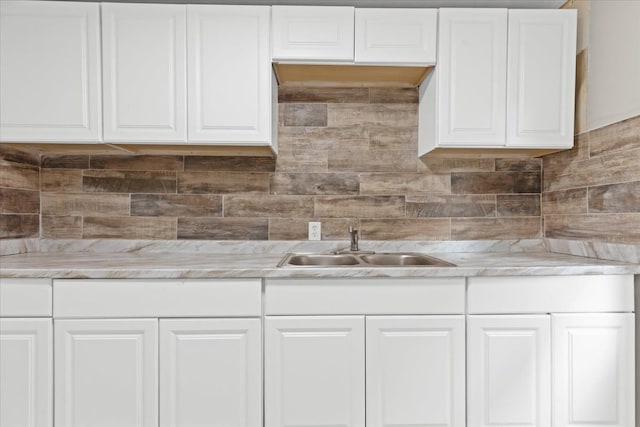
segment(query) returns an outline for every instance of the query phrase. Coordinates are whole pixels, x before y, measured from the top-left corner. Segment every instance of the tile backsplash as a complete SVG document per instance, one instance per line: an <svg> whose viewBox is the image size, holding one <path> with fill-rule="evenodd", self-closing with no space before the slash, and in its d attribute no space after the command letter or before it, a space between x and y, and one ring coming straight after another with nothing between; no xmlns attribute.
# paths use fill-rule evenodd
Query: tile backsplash
<svg viewBox="0 0 640 427"><path fill-rule="evenodd" d="M39 224L40 220L39 166L40 160L38 154L34 154L27 151L17 150L0 144L0 238L25 238L38 237L40 232Z"/></svg>

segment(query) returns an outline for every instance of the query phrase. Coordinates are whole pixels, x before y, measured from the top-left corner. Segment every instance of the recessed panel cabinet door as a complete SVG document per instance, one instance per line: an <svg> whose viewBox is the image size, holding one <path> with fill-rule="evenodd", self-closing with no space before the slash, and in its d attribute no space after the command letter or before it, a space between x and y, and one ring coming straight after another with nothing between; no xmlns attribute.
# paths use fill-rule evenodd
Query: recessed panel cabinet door
<svg viewBox="0 0 640 427"><path fill-rule="evenodd" d="M554 427L569 427L598 426L627 427L635 425L634 416L635 407L634 392L634 315L629 312L624 314L572 314L552 316L553 328Z"/></svg>
<svg viewBox="0 0 640 427"><path fill-rule="evenodd" d="M102 8L104 119L104 141L186 141L186 6L179 5L103 3Z"/></svg>
<svg viewBox="0 0 640 427"><path fill-rule="evenodd" d="M439 16L438 58L439 116L439 146L467 146L476 147L505 145L505 120L507 41L507 9L440 9Z"/></svg>
<svg viewBox="0 0 640 427"><path fill-rule="evenodd" d="M577 10L509 10L508 80L507 113L507 146L545 148L569 148L573 147L574 127L574 105L575 87Z"/></svg>
<svg viewBox="0 0 640 427"><path fill-rule="evenodd" d="M261 337L262 331L260 319L190 319L164 320L160 321L160 427L220 426L241 427L258 427L262 425L262 354Z"/></svg>
<svg viewBox="0 0 640 427"><path fill-rule="evenodd" d="M468 412L467 427L512 426L547 427L551 426L551 334L550 317L546 315L525 316L505 315L501 316L468 316L467 378Z"/></svg>
<svg viewBox="0 0 640 427"><path fill-rule="evenodd" d="M243 142L247 145L267 145L271 137L270 125L271 93L271 64L269 52L269 28L270 6L187 5L188 50L188 142L216 142L229 144Z"/></svg>
<svg viewBox="0 0 640 427"><path fill-rule="evenodd" d="M100 141L102 120L100 91L100 3L30 1L1 1L0 6L0 102L0 136L2 141L58 141L67 142Z"/></svg>
<svg viewBox="0 0 640 427"><path fill-rule="evenodd" d="M67 427L156 427L158 423L158 353L157 320L137 319L111 319L107 320L55 320L55 425Z"/></svg>
<svg viewBox="0 0 640 427"><path fill-rule="evenodd" d="M53 346L52 319L0 319L0 426L7 427L52 427Z"/></svg>
<svg viewBox="0 0 640 427"><path fill-rule="evenodd" d="M455 427L465 425L465 316L408 316L404 317L384 316L371 316L366 318L367 426L372 427L448 426Z"/></svg>
<svg viewBox="0 0 640 427"><path fill-rule="evenodd" d="M265 325L265 427L272 427L331 427L365 427L365 359L364 316L334 316L329 317L266 317Z"/></svg>

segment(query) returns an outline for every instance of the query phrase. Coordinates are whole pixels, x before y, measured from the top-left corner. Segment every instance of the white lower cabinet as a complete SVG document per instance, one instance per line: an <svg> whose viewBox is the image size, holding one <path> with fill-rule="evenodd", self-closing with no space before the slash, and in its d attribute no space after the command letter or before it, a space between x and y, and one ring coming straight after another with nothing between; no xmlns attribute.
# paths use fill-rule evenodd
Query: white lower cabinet
<svg viewBox="0 0 640 427"><path fill-rule="evenodd" d="M0 427L46 427L52 425L52 386L53 380L52 359L52 320L43 318L39 319L29 318L13 318L9 319L0 319Z"/></svg>
<svg viewBox="0 0 640 427"><path fill-rule="evenodd" d="M456 427L465 425L465 320L463 315L455 316L370 316L366 318L366 377L367 427L436 426Z"/></svg>
<svg viewBox="0 0 640 427"><path fill-rule="evenodd" d="M155 427L158 422L158 330L157 319L111 319L105 320L84 319L80 320L55 320L55 426L74 427L90 426L95 427Z"/></svg>
<svg viewBox="0 0 640 427"><path fill-rule="evenodd" d="M262 331L260 319L160 319L160 427L215 426L247 427L262 425Z"/></svg>
<svg viewBox="0 0 640 427"><path fill-rule="evenodd" d="M265 427L304 426L322 426L365 427L365 325L364 316L287 316L283 317L267 317L265 321Z"/></svg>
<svg viewBox="0 0 640 427"><path fill-rule="evenodd" d="M553 343L553 367L554 427L575 427L592 426L629 427L634 425L635 402L634 397L634 315L629 313L601 314L564 314L552 315Z"/></svg>
<svg viewBox="0 0 640 427"><path fill-rule="evenodd" d="M467 427L502 426L522 426L549 427L551 422L551 323L549 315L501 315L496 316L468 316L467 379L468 398L467 403L468 418Z"/></svg>

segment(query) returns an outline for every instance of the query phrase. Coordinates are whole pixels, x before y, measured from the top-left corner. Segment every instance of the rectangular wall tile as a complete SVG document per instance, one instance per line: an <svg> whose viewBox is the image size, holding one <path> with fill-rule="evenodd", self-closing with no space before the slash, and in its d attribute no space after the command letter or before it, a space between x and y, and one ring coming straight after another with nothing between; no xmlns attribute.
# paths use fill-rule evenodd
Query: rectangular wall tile
<svg viewBox="0 0 640 427"><path fill-rule="evenodd" d="M35 237L39 237L39 215L25 214L0 214L0 239L30 238Z"/></svg>
<svg viewBox="0 0 640 427"><path fill-rule="evenodd" d="M451 218L451 236L452 240L517 239L533 239L541 237L541 222L540 217L519 217L515 218L498 218L494 219L486 218Z"/></svg>
<svg viewBox="0 0 640 427"><path fill-rule="evenodd" d="M80 169L84 169L89 168L89 155L71 155L49 154L43 154L41 158L41 168L57 168Z"/></svg>
<svg viewBox="0 0 640 427"><path fill-rule="evenodd" d="M271 183L270 190L272 194L289 195L318 195L341 194L346 195L353 194L357 194L359 190L359 178L357 174L353 173L276 173L271 178Z"/></svg>
<svg viewBox="0 0 640 427"><path fill-rule="evenodd" d="M78 216L53 216L43 215L41 219L41 237L51 239L82 239L82 217Z"/></svg>
<svg viewBox="0 0 640 427"><path fill-rule="evenodd" d="M313 198L309 196L249 195L225 195L224 200L224 217L289 217L293 218L308 217L313 217L314 211L314 205Z"/></svg>
<svg viewBox="0 0 640 427"><path fill-rule="evenodd" d="M186 156L184 160L184 171L224 171L267 172L271 172L275 171L276 159L267 157L235 156Z"/></svg>
<svg viewBox="0 0 640 427"><path fill-rule="evenodd" d="M495 165L496 171L509 171L516 172L537 171L541 171L542 167L542 160L537 158L531 159L495 159Z"/></svg>
<svg viewBox="0 0 640 427"><path fill-rule="evenodd" d="M417 111L418 109L416 104L328 104L327 108L328 126L347 126L360 124L364 125L404 127L411 126L417 126Z"/></svg>
<svg viewBox="0 0 640 427"><path fill-rule="evenodd" d="M0 144L0 159L9 162L25 164L40 167L40 155L37 150L31 149L28 144L21 148L12 147L5 144Z"/></svg>
<svg viewBox="0 0 640 427"><path fill-rule="evenodd" d="M281 108L283 116L283 122L284 126L327 126L327 105L323 104L283 104Z"/></svg>
<svg viewBox="0 0 640 427"><path fill-rule="evenodd" d="M534 195L497 195L497 215L501 217L520 216L541 216L540 194L536 194Z"/></svg>
<svg viewBox="0 0 640 427"><path fill-rule="evenodd" d="M588 204L587 201L587 188L575 188L577 189L562 190L550 192L544 192L542 195L542 211L543 215L554 214L587 213Z"/></svg>
<svg viewBox="0 0 640 427"><path fill-rule="evenodd" d="M415 151L402 151L390 150L386 151L352 150L337 150L329 153L328 162L328 167L329 171L342 172L416 172L418 160Z"/></svg>
<svg viewBox="0 0 640 427"><path fill-rule="evenodd" d="M215 240L268 240L268 219L264 218L178 218L178 239Z"/></svg>
<svg viewBox="0 0 640 427"><path fill-rule="evenodd" d="M486 172L468 173L454 172L451 177L452 193L459 194L494 194L501 193L505 194L514 193L540 193L541 189L541 179L540 172L498 172L490 173Z"/></svg>
<svg viewBox="0 0 640 427"><path fill-rule="evenodd" d="M39 190L39 168L35 166L4 161L0 159L0 187L18 188L35 190Z"/></svg>
<svg viewBox="0 0 640 427"><path fill-rule="evenodd" d="M184 172L178 174L178 193L198 193L202 194L206 193L217 194L242 193L268 193L269 189L269 173L224 172Z"/></svg>
<svg viewBox="0 0 640 427"><path fill-rule="evenodd" d="M308 223L311 221L317 221L321 222L321 232L322 240L349 240L348 226L352 225L358 228L358 220L347 218L308 218L304 219L294 218L269 218L269 240L308 240Z"/></svg>
<svg viewBox="0 0 640 427"><path fill-rule="evenodd" d="M33 190L28 190L5 188L0 187L0 213L11 213L34 214L38 214L40 207L40 192Z"/></svg>
<svg viewBox="0 0 640 427"><path fill-rule="evenodd" d="M164 194L131 194L131 216L158 216L181 217L213 217L222 215L222 196L214 195Z"/></svg>
<svg viewBox="0 0 640 427"><path fill-rule="evenodd" d="M496 217L496 198L492 195L467 195L463 196L451 195L430 195L423 198L416 199L414 198L407 200L407 217L442 217L446 218L451 217Z"/></svg>
<svg viewBox="0 0 640 427"><path fill-rule="evenodd" d="M359 141L366 140L368 147L369 131L369 127L357 123L349 126L333 127L291 127L280 125L278 131L278 137L279 149L303 148L307 150L326 150L344 147L343 141L350 141L355 140ZM278 156L277 162L280 161Z"/></svg>
<svg viewBox="0 0 640 427"><path fill-rule="evenodd" d="M40 190L44 192L82 192L82 169L41 169L40 174Z"/></svg>
<svg viewBox="0 0 640 427"><path fill-rule="evenodd" d="M450 219L417 218L409 219L361 219L361 238L365 240L450 240Z"/></svg>
<svg viewBox="0 0 640 427"><path fill-rule="evenodd" d="M83 173L83 191L88 192L136 193L176 193L177 183L176 172L152 171L129 171L107 170L85 170Z"/></svg>
<svg viewBox="0 0 640 427"><path fill-rule="evenodd" d="M419 102L418 88L380 88L372 87L370 90L370 104L379 103L384 103L401 104L399 103L416 104Z"/></svg>
<svg viewBox="0 0 640 427"><path fill-rule="evenodd" d="M405 213L405 200L404 196L318 196L315 200L315 217L344 218L393 218L404 217Z"/></svg>
<svg viewBox="0 0 640 427"><path fill-rule="evenodd" d="M41 209L43 215L62 215L81 216L85 215L97 217L106 216L129 216L129 211L130 200L128 194L103 194L81 193L72 194L50 193L41 193Z"/></svg>
<svg viewBox="0 0 640 427"><path fill-rule="evenodd" d="M545 216L544 220L545 228L545 237L550 238L565 239L590 240L621 243L638 245L640 242L640 213L629 213L627 214L600 214L578 215L555 215Z"/></svg>
<svg viewBox="0 0 640 427"><path fill-rule="evenodd" d="M176 218L144 217L118 217L114 216L106 217L91 217L85 216L83 219L83 238L107 238L130 239L151 239L176 240Z"/></svg>
<svg viewBox="0 0 640 427"><path fill-rule="evenodd" d="M369 88L329 88L319 87L315 88L311 87L280 87L278 91L278 101L281 103L369 103Z"/></svg>
<svg viewBox="0 0 640 427"><path fill-rule="evenodd" d="M636 212L640 212L640 180L634 182L605 185L589 188L589 213L613 213ZM636 166L640 168L640 163Z"/></svg>
<svg viewBox="0 0 640 427"><path fill-rule="evenodd" d="M608 155L616 151L625 151L640 148L640 115L632 118L589 132L589 155L593 157L604 155Z"/></svg>
<svg viewBox="0 0 640 427"><path fill-rule="evenodd" d="M383 150L387 149L392 150L417 150L418 142L418 135L416 127L398 127L376 126L369 126L368 128L370 148L373 150Z"/></svg>
<svg viewBox="0 0 640 427"><path fill-rule="evenodd" d="M436 174L412 173L399 173L391 172L389 173L360 173L360 193L364 195L397 195L402 194L415 196L427 193L450 193L450 174Z"/></svg>
<svg viewBox="0 0 640 427"><path fill-rule="evenodd" d="M297 172L320 173L328 171L328 152L319 152L321 151L312 152L301 149L291 149L287 150L279 149L278 160L276 168L278 172Z"/></svg>
<svg viewBox="0 0 640 427"><path fill-rule="evenodd" d="M161 155L92 155L90 159L90 167L93 169L133 170L144 171L158 170L171 171L176 171L183 170L183 156Z"/></svg>
<svg viewBox="0 0 640 427"><path fill-rule="evenodd" d="M463 172L491 172L495 170L495 159L456 159L434 158L427 158L422 158L418 165L418 169L426 173L440 173Z"/></svg>

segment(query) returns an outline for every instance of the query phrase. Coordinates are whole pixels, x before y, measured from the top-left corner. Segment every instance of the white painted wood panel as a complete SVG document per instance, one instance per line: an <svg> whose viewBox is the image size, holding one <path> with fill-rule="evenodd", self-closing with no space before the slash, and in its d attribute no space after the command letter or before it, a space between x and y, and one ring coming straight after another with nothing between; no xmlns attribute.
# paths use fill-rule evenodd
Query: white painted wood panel
<svg viewBox="0 0 640 427"><path fill-rule="evenodd" d="M262 313L261 279L230 279L148 280L114 279L66 280L54 280L54 298L53 309L55 317L79 318L112 317L257 317Z"/></svg>
<svg viewBox="0 0 640 427"><path fill-rule="evenodd" d="M574 130L577 10L509 10L508 84L507 99L507 146L514 147L549 148L569 148L573 146Z"/></svg>
<svg viewBox="0 0 640 427"><path fill-rule="evenodd" d="M334 316L329 317L266 317L265 322L265 427L305 426L312 427L365 427L365 333L364 316Z"/></svg>
<svg viewBox="0 0 640 427"><path fill-rule="evenodd" d="M465 278L399 278L331 279L313 278L311 279L267 279L265 286L265 314L271 315L388 314L465 314Z"/></svg>
<svg viewBox="0 0 640 427"><path fill-rule="evenodd" d="M53 336L51 319L0 319L0 426L7 427L51 427L53 414L52 408L53 404Z"/></svg>
<svg viewBox="0 0 640 427"><path fill-rule="evenodd" d="M431 65L436 64L436 48L438 13L438 9L377 9L357 8L355 12L355 63Z"/></svg>
<svg viewBox="0 0 640 427"><path fill-rule="evenodd" d="M160 319L160 427L217 426L262 427L262 328L260 319Z"/></svg>
<svg viewBox="0 0 640 427"><path fill-rule="evenodd" d="M465 316L372 316L366 318L366 373L367 427L434 426L453 427L465 425Z"/></svg>
<svg viewBox="0 0 640 427"><path fill-rule="evenodd" d="M55 425L69 427L111 427L115 426L130 427L155 427L158 423L158 320L111 319L107 320L55 320Z"/></svg>
<svg viewBox="0 0 640 427"><path fill-rule="evenodd" d="M496 314L586 312L630 312L634 310L633 303L633 275L570 275L565 276L512 276L490 277L468 277L468 314Z"/></svg>
<svg viewBox="0 0 640 427"><path fill-rule="evenodd" d="M22 279L0 278L0 317L19 317L52 316L52 279Z"/></svg>
<svg viewBox="0 0 640 427"><path fill-rule="evenodd" d="M439 16L438 59L438 93L439 125L438 136L439 146L467 146L472 147L505 146L506 112L507 40L507 9L440 9Z"/></svg>
<svg viewBox="0 0 640 427"><path fill-rule="evenodd" d="M35 1L1 1L0 6L0 93L0 137L2 141L58 141L70 143L77 142L100 141L102 136L100 57L100 5L96 3Z"/></svg>
<svg viewBox="0 0 640 427"><path fill-rule="evenodd" d="M164 141L185 142L187 137L186 124L186 5L148 4L129 4L103 3L102 8L102 46L104 121L104 141Z"/></svg>
<svg viewBox="0 0 640 427"><path fill-rule="evenodd" d="M582 314L552 315L553 335L553 378L554 412L553 423L554 427L570 427L599 426L626 427L635 425L634 366L634 316L630 313L624 314Z"/></svg>
<svg viewBox="0 0 640 427"><path fill-rule="evenodd" d="M270 7L264 6L187 5L188 71L188 141L194 143L223 143L227 145L269 145L271 136L271 76L272 70L269 52L270 19Z"/></svg>
<svg viewBox="0 0 640 427"><path fill-rule="evenodd" d="M278 6L272 6L272 57L274 61L286 60L309 61L354 61L354 8L343 6L334 7L320 6Z"/></svg>

